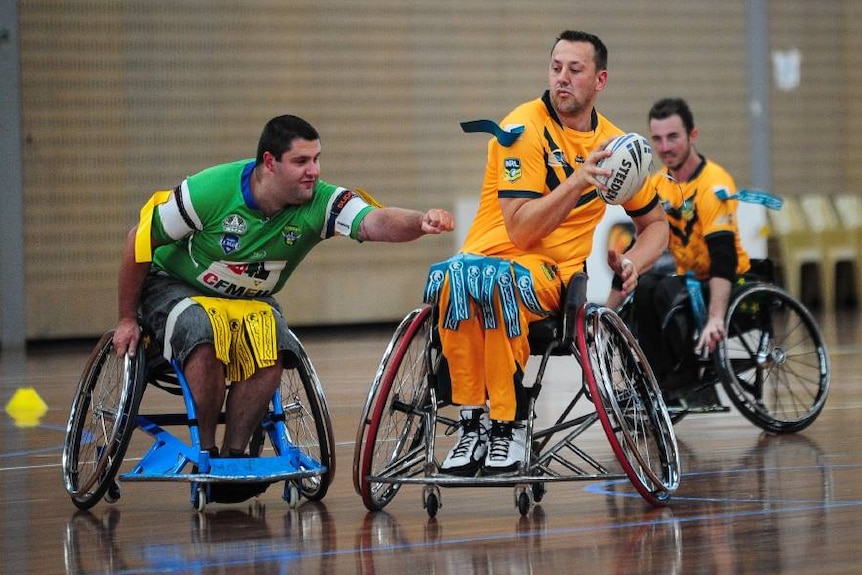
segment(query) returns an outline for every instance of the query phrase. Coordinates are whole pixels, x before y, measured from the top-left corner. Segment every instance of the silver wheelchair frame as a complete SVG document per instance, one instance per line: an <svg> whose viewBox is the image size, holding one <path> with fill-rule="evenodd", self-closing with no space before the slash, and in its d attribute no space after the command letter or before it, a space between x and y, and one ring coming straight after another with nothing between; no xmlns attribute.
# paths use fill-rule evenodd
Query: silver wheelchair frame
<svg viewBox="0 0 862 575"><path fill-rule="evenodd" d="M437 386L445 368L436 325L436 309L426 305L410 312L398 326L383 356L363 408L355 444L353 483L367 510L382 510L405 483L422 485L422 502L429 516L434 518L441 504L440 487L514 486L515 506L523 516L544 497L547 483L571 481L629 479L639 494L652 506L665 506L680 483L680 460L672 424L651 370L637 342L616 313L606 307L585 303L586 275L577 274L567 290L563 314L531 324L529 334L532 355L541 358L534 382L529 387L529 418L527 422L527 454L518 471L508 475L481 477L459 477L441 473L435 447L440 430L453 429L458 420L442 413L449 404L439 397ZM580 365L581 386L553 424L540 428L536 425L535 406L551 356L570 357ZM611 446L613 463L599 460L574 441L599 421ZM593 410L575 409L583 399Z"/></svg>

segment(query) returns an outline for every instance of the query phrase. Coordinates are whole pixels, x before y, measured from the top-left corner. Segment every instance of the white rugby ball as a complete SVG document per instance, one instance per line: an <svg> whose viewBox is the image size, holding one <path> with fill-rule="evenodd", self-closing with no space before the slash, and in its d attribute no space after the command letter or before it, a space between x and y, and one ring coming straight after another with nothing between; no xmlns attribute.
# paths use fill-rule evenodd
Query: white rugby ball
<svg viewBox="0 0 862 575"><path fill-rule="evenodd" d="M597 193L607 204L618 205L626 202L640 190L650 172L652 160L652 149L646 138L636 133L628 133L612 140L605 149L612 151L611 156L600 161L597 166L613 171L610 177L600 176L596 179L607 186L607 192L597 187Z"/></svg>

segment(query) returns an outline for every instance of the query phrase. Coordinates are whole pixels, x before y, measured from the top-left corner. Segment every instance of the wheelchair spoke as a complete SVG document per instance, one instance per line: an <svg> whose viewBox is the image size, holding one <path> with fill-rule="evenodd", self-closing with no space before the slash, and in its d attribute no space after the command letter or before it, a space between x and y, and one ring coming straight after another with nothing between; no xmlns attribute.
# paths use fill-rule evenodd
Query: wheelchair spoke
<svg viewBox="0 0 862 575"><path fill-rule="evenodd" d="M409 477L417 475L422 472L421 465L424 461L424 444L416 445L401 456L394 459L385 466L376 471L371 478L373 481L395 477Z"/></svg>
<svg viewBox="0 0 862 575"><path fill-rule="evenodd" d="M273 433L281 427L276 425L270 432L270 442L278 455L286 443L298 449L302 455L302 469L326 468L321 474L302 477L297 485L302 496L313 501L320 501L325 497L335 473L336 463L330 417L324 394L317 374L300 341L290 331L292 358L282 371L280 387L280 406L284 416L284 437L279 437Z"/></svg>
<svg viewBox="0 0 862 575"><path fill-rule="evenodd" d="M142 389L145 384L143 362L140 358L144 356L141 342L136 358L117 357L112 344L114 332L106 332L92 352L78 385L77 393L71 407L63 449L63 470L65 487L75 505L82 509L89 509L105 495L109 502L116 501L114 477L118 472L135 425L135 419Z"/></svg>

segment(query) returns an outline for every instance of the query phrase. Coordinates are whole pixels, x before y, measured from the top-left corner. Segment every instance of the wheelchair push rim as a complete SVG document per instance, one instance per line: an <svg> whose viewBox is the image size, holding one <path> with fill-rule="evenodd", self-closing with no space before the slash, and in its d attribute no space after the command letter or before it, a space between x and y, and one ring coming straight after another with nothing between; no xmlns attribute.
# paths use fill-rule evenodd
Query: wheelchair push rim
<svg viewBox="0 0 862 575"><path fill-rule="evenodd" d="M281 376L280 392L286 433L288 443L299 448L326 468L324 473L305 476L298 479L298 488L302 496L313 501L321 501L328 491L335 474L334 434L332 430L330 414L322 386L311 361L297 337L290 330L292 353L296 361L295 365L285 366ZM280 456L278 438L270 438L276 452Z"/></svg>
<svg viewBox="0 0 862 575"><path fill-rule="evenodd" d="M430 331L431 311L427 306L410 313L396 331L388 349L372 387L360 425L356 446L355 483L366 508L373 511L382 509L394 498L400 487L400 482L374 481L375 477L396 476L415 476L423 471L426 458L426 414L430 406L430 395L428 381L427 335Z"/></svg>
<svg viewBox="0 0 862 575"><path fill-rule="evenodd" d="M90 509L109 492L121 465L135 426L135 418L145 382L145 371L143 342L139 342L137 354L133 358L127 354L119 359L113 349L113 329L102 336L88 359L71 406L64 443L62 462L64 485L74 504L81 509Z"/></svg>
<svg viewBox="0 0 862 575"><path fill-rule="evenodd" d="M804 305L782 289L764 282L745 285L732 300L727 311L725 328L728 335L717 347L715 361L723 386L731 401L749 421L769 432L788 433L805 429L819 416L827 399L831 375L827 349L815 320Z"/></svg>
<svg viewBox="0 0 862 575"><path fill-rule="evenodd" d="M610 444L624 472L640 495L653 506L667 505L672 493L678 488L681 474L679 454L672 423L652 371L636 340L616 313L607 308L587 303L579 312L577 345L582 358L585 377L601 423Z"/></svg>

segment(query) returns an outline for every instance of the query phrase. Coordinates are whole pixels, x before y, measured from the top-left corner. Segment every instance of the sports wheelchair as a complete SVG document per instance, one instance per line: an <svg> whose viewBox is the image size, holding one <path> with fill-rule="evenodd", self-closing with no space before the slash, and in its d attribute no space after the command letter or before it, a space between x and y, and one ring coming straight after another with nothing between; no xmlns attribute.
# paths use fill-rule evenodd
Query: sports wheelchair
<svg viewBox="0 0 862 575"><path fill-rule="evenodd" d="M515 507L525 516L536 502L542 501L548 482L628 478L640 495L653 506L665 506L680 483L680 460L673 427L653 375L639 346L615 311L586 302L586 274L576 274L567 288L562 315L531 323L528 333L532 356L541 356L534 383L528 388L530 396L526 458L517 472L504 476L466 478L439 473L441 457L436 445L438 437L455 428L459 416L446 416L447 409L457 409L441 397L440 384L449 375L437 332L437 308L426 305L410 312L398 326L382 358L363 408L355 445L353 475L354 487L368 510L381 510L392 500L403 484L422 484L423 504L430 518L436 516L441 503L440 487L514 486ZM550 423L544 426L536 416L536 401L543 386L543 378L552 356L566 358L565 376L581 380L574 382L575 396ZM597 421L601 424L614 455L603 461L574 442ZM583 409L581 400L589 405Z"/></svg>
<svg viewBox="0 0 862 575"><path fill-rule="evenodd" d="M315 370L299 340L291 333L280 386L273 395L271 406L253 435L249 446L250 458L210 458L209 452L201 450L194 404L187 382L178 362L165 360L145 329L135 356L117 357L113 344L113 330L102 336L88 359L71 406L63 448L62 465L65 488L75 506L81 509L91 508L102 499L110 503L117 502L121 493L117 481L178 481L191 483L191 505L201 512L209 502L233 503L259 495L273 482L284 481L283 499L292 507L297 505L301 496L311 500L320 500L325 496L335 472L334 441L328 407ZM149 385L183 397L186 413L142 414L139 409L144 392ZM137 427L155 439L149 450L131 470L117 477L132 436ZM163 428L169 426L182 426L188 429L188 441L183 441ZM262 455L267 436L276 455Z"/></svg>
<svg viewBox="0 0 862 575"><path fill-rule="evenodd" d="M693 350L705 321L706 305L698 282L687 277L685 290L676 299L661 323L663 333L681 323L692 325L691 360L691 383L680 390L679 405L669 407L673 422L677 423L690 413L728 412L716 390L720 385L732 403L745 418L765 431L773 433L791 433L805 429L818 417L827 399L830 381L829 355L821 333L813 316L801 302L774 284L773 264L769 259L752 260L752 271L744 276L732 289L725 317L725 337L711 354L695 356ZM638 333L631 295L621 306L619 313L634 334Z"/></svg>

